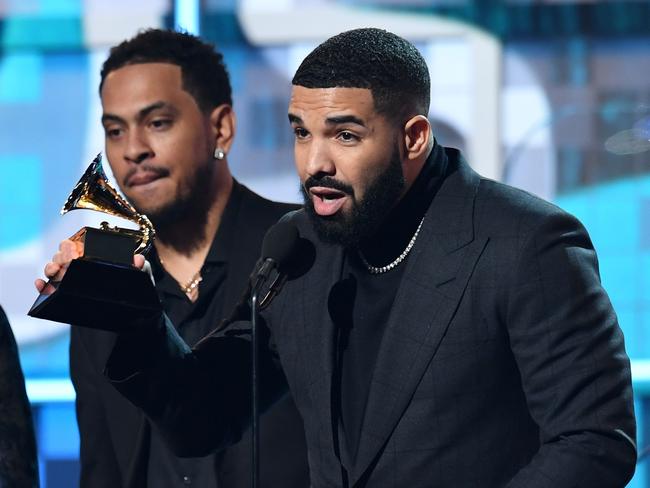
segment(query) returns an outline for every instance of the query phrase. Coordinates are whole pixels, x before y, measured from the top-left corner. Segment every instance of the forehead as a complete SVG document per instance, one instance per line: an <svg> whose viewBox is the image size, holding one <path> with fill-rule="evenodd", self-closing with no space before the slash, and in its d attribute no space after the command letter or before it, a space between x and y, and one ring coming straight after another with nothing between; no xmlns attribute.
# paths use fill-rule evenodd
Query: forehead
<svg viewBox="0 0 650 488"><path fill-rule="evenodd" d="M344 115L354 115L364 119L369 119L378 115L375 111L372 94L369 89L340 87L328 88L309 88L293 85L289 107L289 114L299 117L304 121L311 120L315 121L328 119L328 117Z"/></svg>
<svg viewBox="0 0 650 488"><path fill-rule="evenodd" d="M106 77L101 93L102 105L107 106L129 106L135 104L146 104L149 100L172 99L183 94L190 95L183 90L181 67L168 63L143 63L138 64L127 65L110 72Z"/></svg>

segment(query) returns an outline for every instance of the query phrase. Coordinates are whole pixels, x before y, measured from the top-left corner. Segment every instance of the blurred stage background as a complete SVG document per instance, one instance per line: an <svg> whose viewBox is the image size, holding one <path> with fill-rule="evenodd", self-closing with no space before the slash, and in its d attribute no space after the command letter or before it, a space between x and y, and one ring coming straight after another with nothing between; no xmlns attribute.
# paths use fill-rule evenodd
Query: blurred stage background
<svg viewBox="0 0 650 488"><path fill-rule="evenodd" d="M61 240L83 226L103 219L84 210L62 217L57 213L82 172L103 146L97 90L99 69L109 47L143 28L181 26L215 43L225 56L233 84L239 132L230 159L234 175L255 190L272 198L298 202L298 185L292 162L292 136L286 117L291 76L306 53L326 37L347 29L364 26L384 27L412 40L427 58L432 76L432 106L430 116L440 142L463 149L471 164L482 174L537 193L578 216L588 228L600 257L602 279L616 308L633 364L641 453L650 443L650 160L650 1L607 1L332 0L139 0L0 0L0 297L18 340L37 425L43 487L76 487L78 474L78 435L74 415L74 393L68 379L68 331L65 326L30 319L25 315L35 296L32 283ZM650 487L647 462L641 459L631 487Z"/></svg>

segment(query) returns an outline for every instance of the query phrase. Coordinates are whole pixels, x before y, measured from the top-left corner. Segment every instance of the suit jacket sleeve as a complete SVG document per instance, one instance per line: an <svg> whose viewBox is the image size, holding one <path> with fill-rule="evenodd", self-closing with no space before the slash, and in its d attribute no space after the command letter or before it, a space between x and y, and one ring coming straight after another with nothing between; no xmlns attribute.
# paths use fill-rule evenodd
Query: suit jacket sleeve
<svg viewBox="0 0 650 488"><path fill-rule="evenodd" d="M119 336L115 347L110 356L104 373L117 390L143 411L161 433L174 453L182 457L199 457L224 448L238 441L250 423L251 409L250 377L251 361L250 323L236 322L204 338L192 349L182 340L167 317L163 313L154 332L151 327L139 334L130 333ZM259 393L261 413L278 399L288 390L285 378L271 342L271 338L262 318L260 328Z"/></svg>
<svg viewBox="0 0 650 488"><path fill-rule="evenodd" d="M105 413L105 406L97 387L105 380L90 359L90 354L84 341L83 332L79 327L71 327L70 358L70 374L76 393L76 409L77 419L80 435L80 462L81 466L80 481L80 487L111 487L122 486L122 481L119 477L120 472L110 435Z"/></svg>
<svg viewBox="0 0 650 488"><path fill-rule="evenodd" d="M519 265L513 271L512 285L507 293L506 321L512 350L518 365L530 413L539 426L541 447L530 463L510 481L509 488L564 487L623 487L632 476L636 459L634 414L629 361L624 349L623 337L607 295L601 286L596 255L586 231L572 216L559 212L541 219L520 249Z"/></svg>

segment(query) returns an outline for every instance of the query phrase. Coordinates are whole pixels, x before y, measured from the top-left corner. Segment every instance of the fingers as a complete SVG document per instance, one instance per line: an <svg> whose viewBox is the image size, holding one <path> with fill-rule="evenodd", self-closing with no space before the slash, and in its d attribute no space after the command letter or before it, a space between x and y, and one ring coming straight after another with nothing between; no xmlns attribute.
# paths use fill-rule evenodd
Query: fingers
<svg viewBox="0 0 650 488"><path fill-rule="evenodd" d="M67 269L67 264L64 269L63 264L58 264L55 262L50 262L45 265L44 271L44 275L49 279L61 280L60 279L65 272L65 269ZM57 275L61 274L60 277Z"/></svg>
<svg viewBox="0 0 650 488"><path fill-rule="evenodd" d="M83 255L83 243L79 241L65 240L60 243L58 252L54 254L52 261L47 263L44 269L44 274L49 280L56 281L60 281L63 277L71 261ZM40 293L43 293L47 285L44 280L38 279L35 282L35 286Z"/></svg>
<svg viewBox="0 0 650 488"><path fill-rule="evenodd" d="M82 242L68 239L60 242L58 252L54 254L51 261L46 264L44 270L44 274L51 281L47 282L40 278L35 280L34 284L37 291L42 294L51 294L57 287L51 282L58 282L62 280L72 260L76 259L83 256L84 247ZM134 266L152 275L151 268L143 255L135 254L133 260Z"/></svg>
<svg viewBox="0 0 650 488"><path fill-rule="evenodd" d="M34 283L35 287L40 294L46 286L46 282L43 280L39 278L40 279L36 279Z"/></svg>
<svg viewBox="0 0 650 488"><path fill-rule="evenodd" d="M35 282L35 286L37 290L40 294L49 295L54 292L56 288L53 284L49 282L45 282L44 280L40 279L36 279Z"/></svg>
<svg viewBox="0 0 650 488"><path fill-rule="evenodd" d="M83 254L83 243L78 241L64 240L59 245L59 251L55 254L53 258L53 262L67 267L72 260L81 257Z"/></svg>

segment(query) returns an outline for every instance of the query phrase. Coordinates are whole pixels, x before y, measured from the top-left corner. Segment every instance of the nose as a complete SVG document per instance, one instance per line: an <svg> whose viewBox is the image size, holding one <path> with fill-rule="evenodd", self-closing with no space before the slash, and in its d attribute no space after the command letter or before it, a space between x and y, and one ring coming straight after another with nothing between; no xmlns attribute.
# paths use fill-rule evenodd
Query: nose
<svg viewBox="0 0 650 488"><path fill-rule="evenodd" d="M336 168L331 154L325 141L312 140L304 149L304 156L305 171L308 176L333 176L336 172ZM299 155L297 155L296 160L299 160Z"/></svg>
<svg viewBox="0 0 650 488"><path fill-rule="evenodd" d="M129 132L125 149L124 157L127 161L138 164L153 156L153 152L145 137L143 135L140 130L133 130Z"/></svg>

